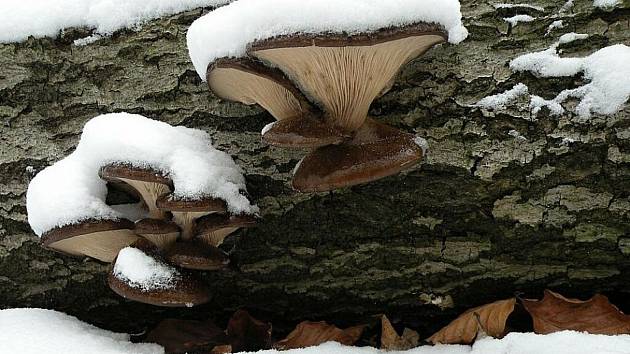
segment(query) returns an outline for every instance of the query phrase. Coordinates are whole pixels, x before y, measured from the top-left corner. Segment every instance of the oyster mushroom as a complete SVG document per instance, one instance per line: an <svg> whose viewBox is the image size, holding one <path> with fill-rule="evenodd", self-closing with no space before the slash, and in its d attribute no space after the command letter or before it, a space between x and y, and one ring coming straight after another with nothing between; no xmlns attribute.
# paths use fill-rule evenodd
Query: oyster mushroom
<svg viewBox="0 0 630 354"><path fill-rule="evenodd" d="M176 242L167 252L166 257L169 262L180 267L188 269L213 271L226 268L230 262L228 255L219 248L206 244L197 240Z"/></svg>
<svg viewBox="0 0 630 354"><path fill-rule="evenodd" d="M160 249L167 249L175 243L180 234L180 228L175 223L168 221L157 219L146 218L137 221L134 228L134 232L138 235L150 241Z"/></svg>
<svg viewBox="0 0 630 354"><path fill-rule="evenodd" d="M106 181L126 184L130 186L139 194L149 211L149 217L155 219L164 219L166 216L165 212L161 210L155 205L158 198L171 192L172 187L172 183L170 179L165 177L158 171L152 169L135 167L124 164L110 164L101 168L99 172L99 176Z"/></svg>
<svg viewBox="0 0 630 354"><path fill-rule="evenodd" d="M257 219L256 217L249 215L232 215L213 214L202 217L197 221L195 237L208 245L216 247L220 245L227 236L242 227L250 227L255 226Z"/></svg>
<svg viewBox="0 0 630 354"><path fill-rule="evenodd" d="M136 241L139 237L132 232L134 227L133 222L125 219L113 220L102 220L90 219L79 223L55 228L44 233L41 237L41 241L44 247L69 255L80 256L88 256L104 262L111 262L122 248L126 247Z"/></svg>
<svg viewBox="0 0 630 354"><path fill-rule="evenodd" d="M160 210L172 212L173 220L181 229L181 236L183 240L192 240L194 233L195 220L203 216L213 213L226 211L226 205L223 200L208 197L196 200L186 200L176 199L169 195L165 195L157 200L157 206Z"/></svg>
<svg viewBox="0 0 630 354"><path fill-rule="evenodd" d="M343 142L343 135L337 130L324 122L319 112L313 108L306 98L281 72L245 58L237 59L220 59L209 65L207 72L207 81L210 88L215 94L221 98L246 104L259 104L275 117L277 121L265 127L262 133L263 141L269 144L283 147L310 148Z"/></svg>
<svg viewBox="0 0 630 354"><path fill-rule="evenodd" d="M171 307L189 307L207 302L211 299L209 293L202 283L191 275L183 272L168 264L161 259L158 248L146 240L141 239L133 245L122 249L116 258L108 278L108 285L115 292L124 298L153 305Z"/></svg>

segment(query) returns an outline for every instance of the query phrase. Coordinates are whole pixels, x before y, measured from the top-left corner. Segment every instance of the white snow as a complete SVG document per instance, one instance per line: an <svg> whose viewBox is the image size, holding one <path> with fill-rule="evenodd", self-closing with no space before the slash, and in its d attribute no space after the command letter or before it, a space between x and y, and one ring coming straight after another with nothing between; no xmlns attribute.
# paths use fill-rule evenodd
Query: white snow
<svg viewBox="0 0 630 354"><path fill-rule="evenodd" d="M247 45L257 40L262 40L277 36L301 33L321 33L325 32L354 34L375 31L382 28L407 25L422 21L438 23L444 26L449 34L449 42L456 44L464 40L469 35L461 20L460 4L457 0L302 0L239 0L209 13L195 21L190 27L187 34L187 44L192 61L200 77L205 81L207 65L217 59L223 57L240 57L246 54Z"/></svg>
<svg viewBox="0 0 630 354"><path fill-rule="evenodd" d="M414 139L414 143L422 149L423 156L427 156L426 155L429 149L429 145L428 141L424 138L419 136L416 136Z"/></svg>
<svg viewBox="0 0 630 354"><path fill-rule="evenodd" d="M520 96L528 94L528 88L524 83L519 83L511 89L502 93L489 96L483 98L477 102L474 106L481 107L487 109L491 109L496 110L501 109L505 109L508 103L512 102Z"/></svg>
<svg viewBox="0 0 630 354"><path fill-rule="evenodd" d="M589 83L574 89L568 89L561 92L553 101L560 104L570 97L575 97L581 99L576 108L576 112L579 116L587 118L593 113L608 115L613 114L621 109L630 96L630 47L620 44L610 46L599 50L586 57L562 58L557 53L557 46L559 42L550 48L544 51L526 54L518 57L510 62L510 68L514 71L529 71L540 77L548 77L571 76L582 73ZM541 102L537 102L535 106L540 106Z"/></svg>
<svg viewBox="0 0 630 354"><path fill-rule="evenodd" d="M547 35L553 31L555 29L564 28L564 25L563 20L557 20L555 21L554 21L549 25L547 29L546 34Z"/></svg>
<svg viewBox="0 0 630 354"><path fill-rule="evenodd" d="M156 344L135 344L130 342L128 334L115 333L98 328L83 322L72 316L50 310L30 308L0 310L0 352L10 354L85 354L89 353L108 354L157 354L164 353L164 349Z"/></svg>
<svg viewBox="0 0 630 354"><path fill-rule="evenodd" d="M231 0L24 0L16 1L6 0L0 2L0 42L13 42L25 40L30 36L38 37L56 37L64 28L75 27L86 27L95 29L96 33L102 35L108 35L121 28L132 28L152 19L204 6L219 6L227 3Z"/></svg>
<svg viewBox="0 0 630 354"><path fill-rule="evenodd" d="M604 9L610 9L617 5L622 3L622 0L594 0L593 2L593 6L596 7Z"/></svg>
<svg viewBox="0 0 630 354"><path fill-rule="evenodd" d="M511 17L505 18L503 18L503 20L511 24L513 28L515 26L520 22L531 22L535 20L535 18L529 15L519 14L521 15L516 15Z"/></svg>
<svg viewBox="0 0 630 354"><path fill-rule="evenodd" d="M567 12L573 8L574 4L574 0L567 0L563 5L559 11L560 14L566 13Z"/></svg>
<svg viewBox="0 0 630 354"><path fill-rule="evenodd" d="M181 276L175 268L161 262L147 255L142 251L136 248L130 247L126 247L121 250L116 258L116 262L113 268L113 273L115 277L125 282L132 287L147 291L158 289L168 289L173 287L175 283Z"/></svg>
<svg viewBox="0 0 630 354"><path fill-rule="evenodd" d="M572 32L569 33L563 34L558 40L559 45L560 44L566 44L574 41L588 38L590 36L587 34L579 34Z"/></svg>
<svg viewBox="0 0 630 354"><path fill-rule="evenodd" d="M38 236L54 227L73 224L89 218L100 219L116 219L127 216L105 204L106 183L98 177L98 169L110 163L126 163L138 167L149 167L163 172L172 179L175 187L174 196L181 199L197 199L205 197L213 197L225 200L231 213L254 213L259 212L240 191L245 190L245 180L240 169L228 154L213 148L211 139L207 133L199 130L182 127L175 127L137 115L124 113L117 113L98 116L89 121L84 127L80 142L72 154L38 173L30 183L27 193L27 208L29 224Z"/></svg>
<svg viewBox="0 0 630 354"><path fill-rule="evenodd" d="M534 116L538 114L543 107L547 107L550 111L550 114L554 116L559 115L565 112L564 108L561 105L556 99L548 100L536 95L532 95L530 99L530 105L529 105L531 112Z"/></svg>
<svg viewBox="0 0 630 354"><path fill-rule="evenodd" d="M497 9L504 8L528 8L533 9L539 11L544 11L544 7L529 4L525 3L510 4L508 3L499 3L501 4L496 4L493 6Z"/></svg>
<svg viewBox="0 0 630 354"><path fill-rule="evenodd" d="M273 127L276 122L271 122L273 123L266 124L261 131L261 135L263 135L267 132Z"/></svg>

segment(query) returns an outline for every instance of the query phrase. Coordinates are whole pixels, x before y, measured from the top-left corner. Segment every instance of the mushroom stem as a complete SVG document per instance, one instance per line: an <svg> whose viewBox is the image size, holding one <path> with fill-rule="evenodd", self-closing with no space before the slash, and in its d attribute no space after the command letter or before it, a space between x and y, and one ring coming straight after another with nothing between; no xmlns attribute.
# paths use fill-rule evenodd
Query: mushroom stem
<svg viewBox="0 0 630 354"><path fill-rule="evenodd" d="M156 203L158 198L170 192L170 190L168 186L164 184L140 181L123 178L118 179L130 185L138 192L145 203L149 211L149 217L153 219L166 219L166 212L157 208Z"/></svg>
<svg viewBox="0 0 630 354"><path fill-rule="evenodd" d="M240 228L238 227L228 227L217 230L205 233L198 238L208 245L216 247L222 244L224 239L230 234L234 232Z"/></svg>
<svg viewBox="0 0 630 354"><path fill-rule="evenodd" d="M172 211L173 216L173 220L181 229L181 238L186 241L192 239L194 235L195 225L195 220L203 216L210 214L212 212L205 211L195 212L191 211L183 212L176 211Z"/></svg>

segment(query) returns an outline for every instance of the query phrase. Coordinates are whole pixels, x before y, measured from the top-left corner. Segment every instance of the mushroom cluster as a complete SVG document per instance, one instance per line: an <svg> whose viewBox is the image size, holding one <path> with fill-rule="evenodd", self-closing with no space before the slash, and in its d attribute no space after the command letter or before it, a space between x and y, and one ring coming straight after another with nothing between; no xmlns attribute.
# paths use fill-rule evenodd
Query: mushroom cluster
<svg viewBox="0 0 630 354"><path fill-rule="evenodd" d="M190 270L216 270L225 268L229 263L229 256L218 247L229 234L242 227L254 226L257 210L242 193L244 186L241 171L229 156L214 149L205 133L185 128L178 128L135 115L117 114L97 117L86 124L78 147L71 155L40 172L31 182L27 194L27 207L31 226L41 237L44 247L69 255L91 257L104 262L113 262L108 282L110 287L119 294L130 299L160 306L189 306L205 302L209 297L208 292ZM96 132L116 134L135 125L150 137L150 142L176 150L175 159L171 153L141 141L120 144L126 136L104 142ZM137 204L111 205L107 203L108 190L115 190L141 201ZM169 161L193 160L195 165L163 163ZM181 193L187 188L196 193L192 195ZM214 194L208 186L222 190ZM196 185L185 185L194 179Z"/></svg>
<svg viewBox="0 0 630 354"><path fill-rule="evenodd" d="M447 32L441 24L420 22L412 25L350 35L341 33L311 34L298 33L254 41L247 46L246 56L239 58L222 57L207 65L206 79L211 91L221 98L248 104L259 104L278 120L262 130L262 140L267 144L288 148L301 148L311 150L295 167L292 185L299 192L325 191L368 182L397 173L419 162L425 153L424 139L379 122L368 115L371 102L390 90L402 66L448 38Z"/></svg>

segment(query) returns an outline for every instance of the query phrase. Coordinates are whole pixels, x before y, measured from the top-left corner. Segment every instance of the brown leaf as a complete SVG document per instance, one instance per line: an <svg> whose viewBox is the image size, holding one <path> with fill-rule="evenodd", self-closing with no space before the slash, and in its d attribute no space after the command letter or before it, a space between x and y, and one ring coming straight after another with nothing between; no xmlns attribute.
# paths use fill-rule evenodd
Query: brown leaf
<svg viewBox="0 0 630 354"><path fill-rule="evenodd" d="M345 345L353 345L362 335L364 327L363 325L351 327L343 330L335 326L322 321L318 322L304 321L299 324L286 338L278 342L273 347L283 350L297 348L302 348L310 346L315 346L328 341L335 341Z"/></svg>
<svg viewBox="0 0 630 354"><path fill-rule="evenodd" d="M513 298L494 302L468 310L442 329L426 340L434 344L440 343L447 344L469 344L474 341L478 333L482 331L490 336L499 338L505 336L505 327L508 316L513 312L516 300L517 299Z"/></svg>
<svg viewBox="0 0 630 354"><path fill-rule="evenodd" d="M407 350L418 346L420 337L418 333L408 328L404 328L402 336L399 336L389 320L384 314L381 318L381 326L382 330L381 335L381 349L390 350Z"/></svg>
<svg viewBox="0 0 630 354"><path fill-rule="evenodd" d="M206 352L210 353L215 346L227 343L227 337L224 332L210 321L201 321L168 319L163 321L147 335L146 342L150 342L159 344L164 347L167 353Z"/></svg>
<svg viewBox="0 0 630 354"><path fill-rule="evenodd" d="M250 316L248 312L244 310L238 310L229 320L226 332L229 338L229 342L234 352L247 351L255 351L265 349L269 349L271 345L271 334L272 328L271 324L260 321Z"/></svg>
<svg viewBox="0 0 630 354"><path fill-rule="evenodd" d="M232 346L230 345L220 345L215 347L211 350L210 354L223 354L232 353Z"/></svg>
<svg viewBox="0 0 630 354"><path fill-rule="evenodd" d="M544 334L565 330L585 331L594 334L600 334L613 335L630 333L630 316L623 314L618 308L611 304L606 296L597 294L590 299L585 301L570 299L546 289L542 300L521 299L523 305L533 318L534 332Z"/></svg>

